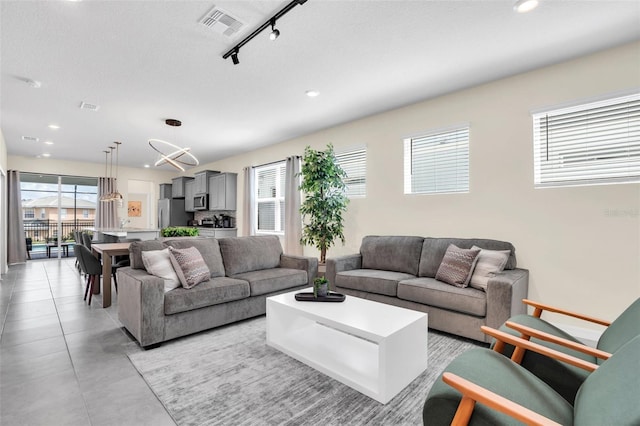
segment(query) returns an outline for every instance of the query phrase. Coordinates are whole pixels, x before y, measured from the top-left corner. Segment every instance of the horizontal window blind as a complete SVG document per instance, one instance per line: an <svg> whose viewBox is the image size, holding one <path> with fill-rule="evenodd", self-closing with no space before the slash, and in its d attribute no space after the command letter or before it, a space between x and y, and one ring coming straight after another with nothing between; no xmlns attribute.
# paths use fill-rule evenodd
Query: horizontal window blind
<svg viewBox="0 0 640 426"><path fill-rule="evenodd" d="M255 192L257 227L258 233L281 233L284 229L284 217L285 179L286 169L284 161L266 166L258 167L254 169L256 185Z"/></svg>
<svg viewBox="0 0 640 426"><path fill-rule="evenodd" d="M362 197L366 196L366 146L360 146L360 147L349 149L335 154L338 163L347 174L347 178L345 179L346 189L346 195L349 197Z"/></svg>
<svg viewBox="0 0 640 426"><path fill-rule="evenodd" d="M640 93L581 105L533 114L534 162L534 181L536 187L599 184L605 183L640 182Z"/></svg>
<svg viewBox="0 0 640 426"><path fill-rule="evenodd" d="M404 139L404 156L405 160L404 181L404 194L433 193L462 193L469 192L469 126L459 128L436 132L422 136Z"/></svg>

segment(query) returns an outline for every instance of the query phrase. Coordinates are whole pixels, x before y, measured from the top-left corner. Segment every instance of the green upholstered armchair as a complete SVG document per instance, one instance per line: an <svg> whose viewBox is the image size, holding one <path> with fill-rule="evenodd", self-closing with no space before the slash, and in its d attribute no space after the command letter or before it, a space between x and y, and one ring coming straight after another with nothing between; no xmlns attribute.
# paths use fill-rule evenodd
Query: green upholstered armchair
<svg viewBox="0 0 640 426"><path fill-rule="evenodd" d="M611 322L586 315L535 302L525 299L524 303L534 308L534 315L518 315L509 319L499 330L528 339L544 346L551 348L596 364L601 364L626 343L640 334L640 298L634 302L617 318ZM547 383L565 398L568 402L573 403L578 389L590 373L586 371L534 352L520 350L515 359L525 368ZM544 311L557 313L593 323L606 327L595 348L584 345L575 338L541 318ZM495 347L497 351L511 357L514 349L511 345Z"/></svg>
<svg viewBox="0 0 640 426"><path fill-rule="evenodd" d="M579 388L574 403L570 403L542 380L510 359L490 349L473 349L462 354L450 363L430 391L423 408L423 425L509 425L513 424L610 425L640 425L640 404L638 404L637 391L640 387L640 336L633 339L618 350L603 364L597 365L493 329L483 327L483 331L502 341L533 351L539 351L555 358L592 371Z"/></svg>

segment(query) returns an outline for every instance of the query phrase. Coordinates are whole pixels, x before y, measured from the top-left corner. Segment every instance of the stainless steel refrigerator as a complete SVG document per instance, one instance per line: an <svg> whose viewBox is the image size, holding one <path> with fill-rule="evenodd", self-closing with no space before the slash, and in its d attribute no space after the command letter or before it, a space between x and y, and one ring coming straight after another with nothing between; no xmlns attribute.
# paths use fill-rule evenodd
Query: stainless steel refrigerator
<svg viewBox="0 0 640 426"><path fill-rule="evenodd" d="M193 219L193 213L187 212L185 210L185 199L160 199L158 202L158 225L160 229L172 226L186 226L188 221Z"/></svg>

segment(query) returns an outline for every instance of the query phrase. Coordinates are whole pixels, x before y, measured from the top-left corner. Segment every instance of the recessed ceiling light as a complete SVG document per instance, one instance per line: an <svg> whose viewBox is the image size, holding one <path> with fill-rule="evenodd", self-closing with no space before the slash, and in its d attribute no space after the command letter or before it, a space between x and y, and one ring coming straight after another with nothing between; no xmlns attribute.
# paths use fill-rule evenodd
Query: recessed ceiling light
<svg viewBox="0 0 640 426"><path fill-rule="evenodd" d="M518 0L514 5L514 10L519 13L525 13L530 11L534 9L538 6L539 2L538 0Z"/></svg>
<svg viewBox="0 0 640 426"><path fill-rule="evenodd" d="M27 79L29 78L23 80L32 88L40 88L42 84L41 83L41 82L36 80L30 79Z"/></svg>
<svg viewBox="0 0 640 426"><path fill-rule="evenodd" d="M52 145L55 143L51 141L45 141L44 143L47 145Z"/></svg>
<svg viewBox="0 0 640 426"><path fill-rule="evenodd" d="M320 92L316 90L308 90L305 92L308 97L315 97L319 96Z"/></svg>
<svg viewBox="0 0 640 426"><path fill-rule="evenodd" d="M45 157L49 157L52 155L48 153L43 153L42 156Z"/></svg>
<svg viewBox="0 0 640 426"><path fill-rule="evenodd" d="M148 168L151 166L148 164L144 164L144 168Z"/></svg>
<svg viewBox="0 0 640 426"><path fill-rule="evenodd" d="M52 129L56 130L60 128L61 127L55 124L51 124L47 126L51 129Z"/></svg>

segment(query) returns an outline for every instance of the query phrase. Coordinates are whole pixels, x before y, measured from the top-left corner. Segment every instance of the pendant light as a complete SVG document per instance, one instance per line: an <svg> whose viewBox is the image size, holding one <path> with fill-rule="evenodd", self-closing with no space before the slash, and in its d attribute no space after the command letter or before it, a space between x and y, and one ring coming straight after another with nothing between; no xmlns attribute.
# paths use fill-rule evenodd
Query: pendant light
<svg viewBox="0 0 640 426"><path fill-rule="evenodd" d="M119 158L119 146L123 143L116 141L113 143L116 144L116 171L115 180L114 184L115 190L112 194L111 200L118 202L118 206L121 207L123 203L123 197L121 193L119 193L118 188L118 180Z"/></svg>
<svg viewBox="0 0 640 426"><path fill-rule="evenodd" d="M110 152L111 151L106 150L102 152L106 153L105 154L105 175L106 182L109 182L108 167L108 159L107 157ZM109 200L110 193L106 192L100 196L99 201L104 202L110 201Z"/></svg>
<svg viewBox="0 0 640 426"><path fill-rule="evenodd" d="M154 164L156 167L168 164L183 172L186 170L182 165L191 167L199 165L199 160L190 152L191 148L187 147L183 148L170 142L158 139L149 139L148 143L152 149L156 151L159 155L158 160ZM175 119L166 119L164 123L174 129L174 136L176 135L175 130L176 128L182 126L182 121ZM167 153L162 151L169 149Z"/></svg>

